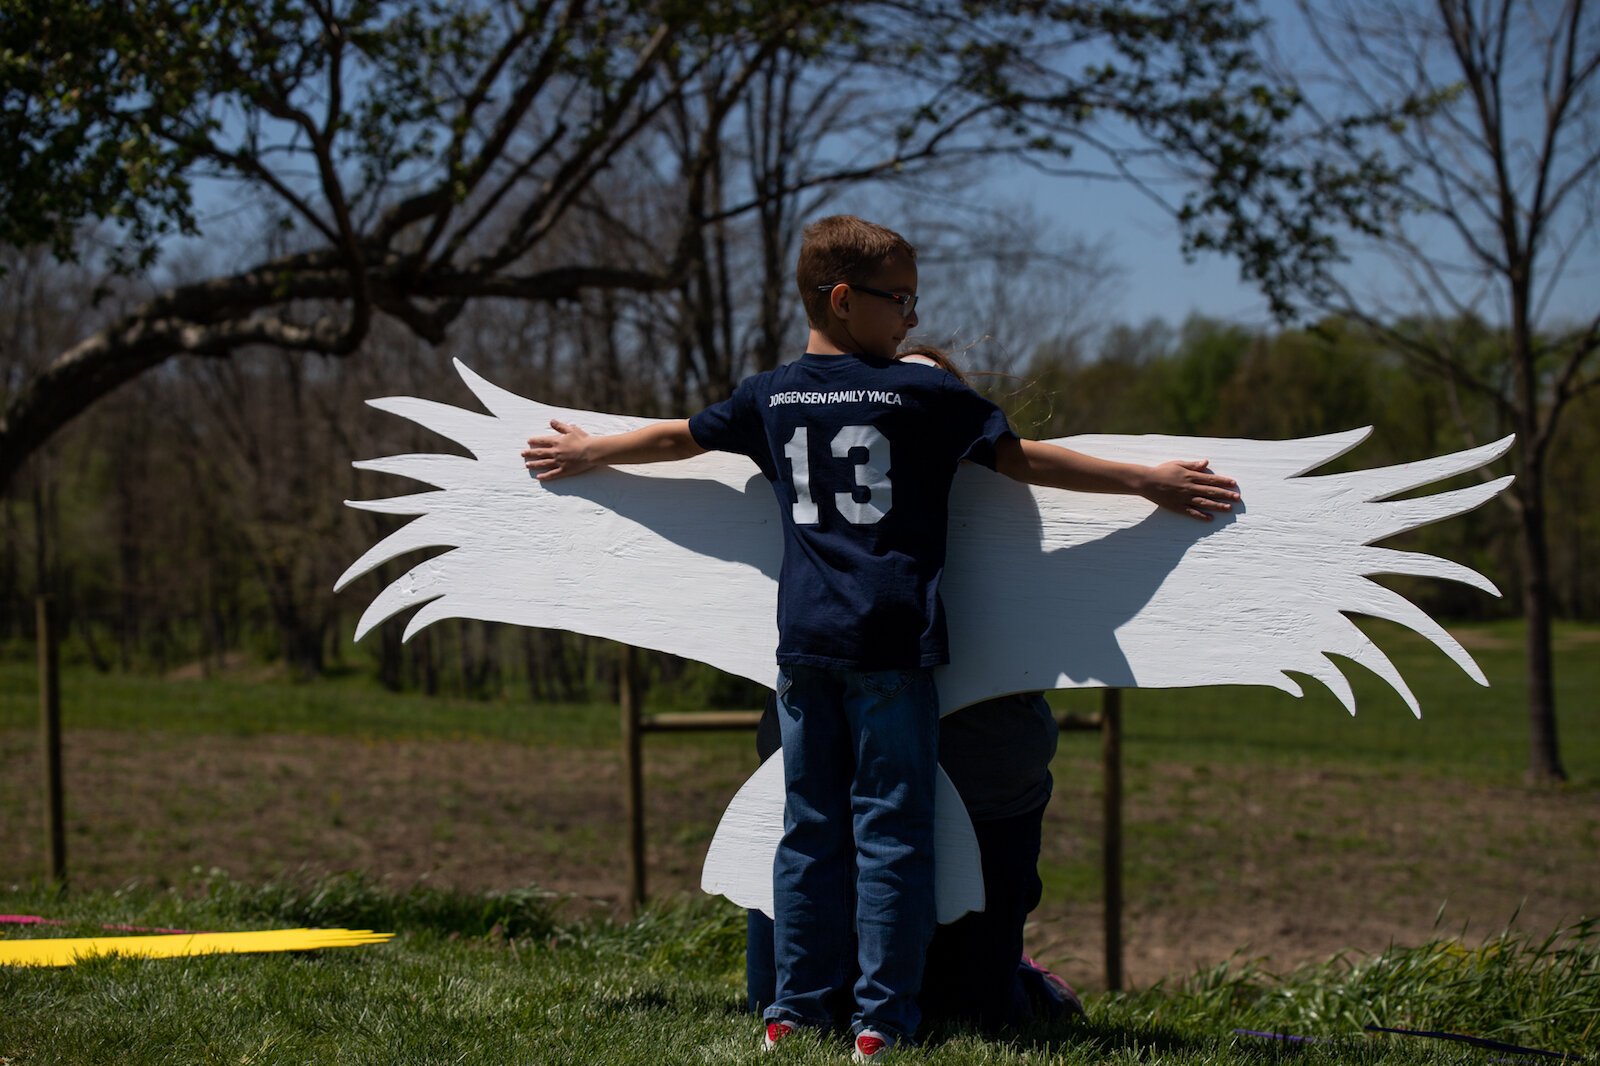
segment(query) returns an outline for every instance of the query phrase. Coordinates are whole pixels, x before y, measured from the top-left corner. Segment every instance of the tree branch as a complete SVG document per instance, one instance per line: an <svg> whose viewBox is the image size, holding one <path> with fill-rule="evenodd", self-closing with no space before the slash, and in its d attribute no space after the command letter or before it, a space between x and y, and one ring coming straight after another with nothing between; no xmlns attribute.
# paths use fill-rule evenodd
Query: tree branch
<svg viewBox="0 0 1600 1066"><path fill-rule="evenodd" d="M584 6L582 0L572 0L531 72L516 89L469 166L462 167L465 143L473 119L506 65L550 13L555 0L543 0L539 6L527 13L517 31L510 35L463 102L452 124L453 132L439 184L432 192L398 207L380 228L380 240L396 235L404 226L433 213L435 221L416 251L418 262L424 261L445 231L454 204L466 201L503 154L511 136L546 85L563 51L571 25Z"/></svg>

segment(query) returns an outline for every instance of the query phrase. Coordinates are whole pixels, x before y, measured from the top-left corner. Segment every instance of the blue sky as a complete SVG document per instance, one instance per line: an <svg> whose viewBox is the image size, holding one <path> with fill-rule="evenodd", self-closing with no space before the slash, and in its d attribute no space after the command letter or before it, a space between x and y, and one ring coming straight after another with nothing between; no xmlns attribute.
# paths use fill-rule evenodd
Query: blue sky
<svg viewBox="0 0 1600 1066"><path fill-rule="evenodd" d="M1075 234L1104 243L1121 272L1121 282L1112 288L1104 314L1115 320L1136 323L1155 316L1176 324L1194 312L1263 327L1272 325L1267 302L1256 287L1241 280L1234 259L1206 253L1187 263L1181 252L1181 241L1172 218L1129 183L1048 175L1019 169L992 178L977 194L1030 205L1062 235ZM1600 226L1591 226L1551 296L1546 323L1589 321L1600 313ZM1350 263L1340 274L1361 290L1392 296L1395 304L1407 305L1405 278L1382 253L1349 243ZM1455 246L1454 238L1437 224L1423 234L1429 252L1449 258ZM1485 314L1493 315L1492 304L1485 304Z"/></svg>
<svg viewBox="0 0 1600 1066"><path fill-rule="evenodd" d="M1121 273L1120 281L1110 288L1111 305L1102 309L1103 315L1133 324L1155 316L1176 324L1193 313L1265 326L1271 322L1267 302L1257 289L1241 281L1235 260L1209 253L1187 263L1181 253L1181 241L1174 220L1129 183L1051 176L1025 170L993 179L997 196L1030 204L1062 234L1076 234L1104 244Z"/></svg>
<svg viewBox="0 0 1600 1066"><path fill-rule="evenodd" d="M1235 261L1211 254L1186 263L1172 219L1130 184L1051 176L1015 168L993 178L976 194L1029 203L1061 232L1104 241L1122 271L1122 283L1115 287L1102 314L1129 323L1156 316L1175 323L1194 312L1265 326L1271 323L1266 301L1255 288L1241 281ZM1600 226L1590 217L1578 239L1576 251L1551 295L1545 325L1591 321L1600 311ZM1340 274L1353 289L1398 311L1419 310L1403 274L1383 254L1347 241L1351 262ZM1328 65L1313 49L1291 1L1263 0L1259 7L1268 18L1277 55L1316 91L1315 79ZM1534 106L1511 110L1510 140L1527 156L1542 130L1542 114ZM1459 257L1458 238L1438 224L1411 230L1429 254L1448 262ZM1600 174L1590 179L1590 213L1600 192ZM1455 73L1447 63L1429 65L1443 79ZM1498 318L1496 303L1490 300L1481 306L1486 317ZM1583 222L1576 210L1562 219L1568 227ZM1538 53L1513 50L1512 63ZM1163 194L1178 200L1181 190L1163 188ZM1591 114L1588 137L1600 133ZM1524 14L1521 8L1513 9L1513 19Z"/></svg>

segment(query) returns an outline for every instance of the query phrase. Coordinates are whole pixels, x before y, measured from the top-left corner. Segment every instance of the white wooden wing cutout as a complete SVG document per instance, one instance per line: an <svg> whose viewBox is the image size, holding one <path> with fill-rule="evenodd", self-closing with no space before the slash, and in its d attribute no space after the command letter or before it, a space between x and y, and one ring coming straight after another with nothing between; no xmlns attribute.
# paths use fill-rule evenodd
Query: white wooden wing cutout
<svg viewBox="0 0 1600 1066"><path fill-rule="evenodd" d="M1464 566L1436 557L1373 546L1386 537L1476 508L1505 488L1511 477L1401 501L1393 496L1484 466L1506 452L1513 438L1430 460L1341 474L1304 476L1365 440L1364 429L1291 441L1141 436L1080 436L1056 441L1097 456L1143 462L1203 457L1240 483L1244 505L1208 524L1159 510L1140 498L1031 488L974 466L960 470L952 493L948 560L942 591L949 621L952 663L936 677L944 713L998 694L1058 688L1264 684L1301 696L1291 672L1311 675L1355 713L1354 692L1330 655L1349 658L1378 674L1420 716L1418 701L1394 666L1348 616L1369 615L1401 623L1427 638L1481 685L1488 682L1467 652L1425 612L1370 578L1383 573L1457 580L1498 596L1492 582ZM444 618L467 618L576 631L692 658L770 686L774 683L776 587L782 539L772 491L747 458L714 452L683 462L601 470L544 485L523 469L525 439L558 417L596 433L618 432L652 420L553 407L499 389L456 362L457 370L488 414L405 396L369 401L462 445L471 455L402 455L355 464L433 485L436 490L349 506L416 518L364 553L340 578L336 588L401 555L425 548L447 549L411 569L376 595L358 623L356 639L394 614L415 607L404 637ZM770 905L770 888L746 887L770 876L772 784L758 772L736 797L714 839L703 884L745 906ZM968 854L940 852L938 862L977 865L975 842Z"/></svg>
<svg viewBox="0 0 1600 1066"><path fill-rule="evenodd" d="M781 751L770 755L734 796L714 835L703 868L701 887L706 893L725 896L740 906L773 916L772 865L782 832L785 795ZM969 911L981 911L986 903L977 838L956 788L942 768L938 769L935 800L935 904L937 921L951 923Z"/></svg>

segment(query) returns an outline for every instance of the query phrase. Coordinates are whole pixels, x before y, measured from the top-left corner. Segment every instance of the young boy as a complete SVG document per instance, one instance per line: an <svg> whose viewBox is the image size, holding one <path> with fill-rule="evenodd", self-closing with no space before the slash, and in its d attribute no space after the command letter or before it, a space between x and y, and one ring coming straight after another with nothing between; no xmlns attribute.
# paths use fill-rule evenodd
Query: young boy
<svg viewBox="0 0 1600 1066"><path fill-rule="evenodd" d="M855 956L855 1058L866 1062L914 1033L925 950L933 930L933 811L939 706L930 671L948 661L944 617L937 593L945 557L948 493L958 463L970 459L1024 482L1085 491L1132 492L1201 520L1230 509L1236 483L1205 471L1205 460L1149 467L1109 462L1014 436L1001 410L941 369L894 361L897 348L918 321L916 252L900 234L851 216L831 216L806 227L796 278L811 330L803 358L741 382L731 398L692 417L601 438L553 420L555 435L530 438L522 457L542 481L597 467L684 458L715 449L748 455L774 486L785 536L778 596L778 696L787 798L784 831L774 864L776 998L765 1014L767 1048L803 1024L825 1026L833 1016L829 1000Z"/></svg>

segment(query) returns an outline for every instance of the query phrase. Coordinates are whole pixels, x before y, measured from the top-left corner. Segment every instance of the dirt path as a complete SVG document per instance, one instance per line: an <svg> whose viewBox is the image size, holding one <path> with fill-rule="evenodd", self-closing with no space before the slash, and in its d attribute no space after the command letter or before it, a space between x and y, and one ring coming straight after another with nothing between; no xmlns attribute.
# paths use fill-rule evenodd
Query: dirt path
<svg viewBox="0 0 1600 1066"><path fill-rule="evenodd" d="M1352 772L1155 765L1128 768L1126 953L1129 980L1140 985L1243 953L1282 969L1348 949L1362 953L1429 938L1442 905L1442 932L1491 936L1520 910L1517 927L1535 935L1600 909L1600 796L1592 791L1538 791ZM575 909L616 907L624 842L618 756L611 750L542 749L477 741L370 741L282 736L227 738L74 731L67 736L69 860L76 885L179 884L214 866L244 880L263 880L287 870L363 870L400 886L418 881L488 889L535 884L573 894ZM1086 988L1100 985L1099 802L1093 762L1063 757L1056 762L1057 792L1046 821L1046 896L1027 937L1032 952ZM656 744L647 755L650 888L656 894L696 891L701 858L724 805L752 766L680 744ZM20 881L41 871L38 772L32 733L0 733L0 882Z"/></svg>

